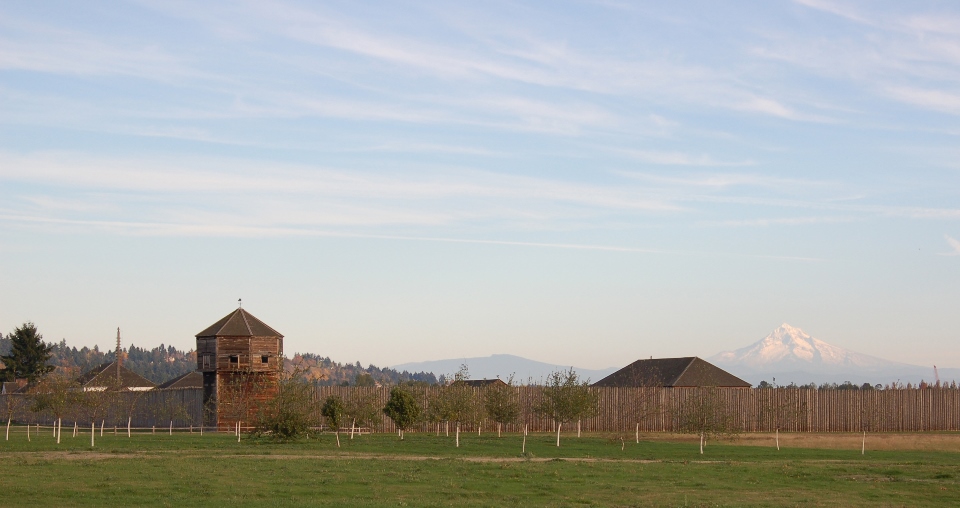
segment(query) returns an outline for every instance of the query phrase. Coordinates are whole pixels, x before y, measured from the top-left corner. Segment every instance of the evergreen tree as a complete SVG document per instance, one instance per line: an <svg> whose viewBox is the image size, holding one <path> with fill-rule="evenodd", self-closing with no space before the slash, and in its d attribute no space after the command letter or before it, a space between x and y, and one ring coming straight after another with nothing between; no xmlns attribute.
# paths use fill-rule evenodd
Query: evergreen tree
<svg viewBox="0 0 960 508"><path fill-rule="evenodd" d="M383 410L384 414L393 420L400 433L400 439L403 440L403 432L405 431L419 420L421 413L421 408L412 394L401 386L396 386L391 389L389 398Z"/></svg>
<svg viewBox="0 0 960 508"><path fill-rule="evenodd" d="M36 326L30 321L15 329L13 333L9 335L11 349L9 354L0 357L5 367L2 375L5 380L11 381L24 378L31 382L37 380L53 370L53 366L47 365L47 361L51 358L51 352L52 346L43 342L42 337L38 332Z"/></svg>

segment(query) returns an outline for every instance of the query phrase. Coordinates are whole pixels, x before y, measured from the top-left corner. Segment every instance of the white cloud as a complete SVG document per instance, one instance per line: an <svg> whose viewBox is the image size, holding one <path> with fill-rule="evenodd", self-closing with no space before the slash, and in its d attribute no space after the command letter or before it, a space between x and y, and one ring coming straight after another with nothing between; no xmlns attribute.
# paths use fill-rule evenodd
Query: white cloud
<svg viewBox="0 0 960 508"><path fill-rule="evenodd" d="M956 114L960 114L960 94L938 90L922 89L910 87L893 87L888 89L888 93L895 99L931 110Z"/></svg>
<svg viewBox="0 0 960 508"><path fill-rule="evenodd" d="M940 255L951 256L960 256L960 241L957 240L947 235L944 235L945 239L948 244L953 250L952 252L943 253Z"/></svg>

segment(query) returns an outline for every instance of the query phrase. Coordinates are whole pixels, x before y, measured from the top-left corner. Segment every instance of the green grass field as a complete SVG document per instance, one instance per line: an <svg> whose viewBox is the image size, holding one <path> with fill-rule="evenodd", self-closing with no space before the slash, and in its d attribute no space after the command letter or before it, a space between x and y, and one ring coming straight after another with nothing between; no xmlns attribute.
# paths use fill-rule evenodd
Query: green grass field
<svg viewBox="0 0 960 508"><path fill-rule="evenodd" d="M527 455L520 455L520 435L462 434L460 448L455 448L453 438L408 433L401 443L394 434L365 435L351 441L341 435L343 448L337 449L333 437L283 444L219 434L142 434L98 437L95 449L89 447L89 430L73 439L65 430L59 446L47 431L27 442L22 428L16 428L9 441L0 441L0 487L4 506L501 506L953 506L960 504L960 453L939 451L869 450L865 456L856 449L776 448L711 442L702 457L695 442L656 439L637 443L604 436L564 436L561 448L554 447L554 435L538 434L527 437ZM960 440L960 435L938 435L938 439Z"/></svg>

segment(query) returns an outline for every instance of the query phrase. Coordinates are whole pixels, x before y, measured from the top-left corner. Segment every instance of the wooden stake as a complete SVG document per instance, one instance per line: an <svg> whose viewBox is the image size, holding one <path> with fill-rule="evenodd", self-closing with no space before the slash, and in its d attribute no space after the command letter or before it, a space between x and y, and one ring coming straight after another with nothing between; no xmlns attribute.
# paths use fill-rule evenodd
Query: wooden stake
<svg viewBox="0 0 960 508"><path fill-rule="evenodd" d="M865 432L864 430L863 435L862 445L861 454L864 455L865 453Z"/></svg>
<svg viewBox="0 0 960 508"><path fill-rule="evenodd" d="M92 449L95 445L95 441L96 429L95 422L91 421L91 447Z"/></svg>
<svg viewBox="0 0 960 508"><path fill-rule="evenodd" d="M562 421L557 424L557 435L556 446L559 447L560 445L560 434L562 425Z"/></svg>
<svg viewBox="0 0 960 508"><path fill-rule="evenodd" d="M28 423L27 428L27 434L28 442L32 441L31 440L30 433L30 426Z"/></svg>
<svg viewBox="0 0 960 508"><path fill-rule="evenodd" d="M131 436L131 424L132 416L128 416L127 435L129 439Z"/></svg>
<svg viewBox="0 0 960 508"><path fill-rule="evenodd" d="M100 433L101 438L103 435L104 430L105 420L102 420L101 424Z"/></svg>
<svg viewBox="0 0 960 508"><path fill-rule="evenodd" d="M172 424L172 420L170 421L169 430L169 435L172 436L172 429L173 425Z"/></svg>
<svg viewBox="0 0 960 508"><path fill-rule="evenodd" d="M639 444L639 423L637 423L636 426L636 444Z"/></svg>
<svg viewBox="0 0 960 508"><path fill-rule="evenodd" d="M72 437L76 438L78 431L78 423L79 422L75 421L75 424Z"/></svg>
<svg viewBox="0 0 960 508"><path fill-rule="evenodd" d="M577 424L577 437L580 438L581 436L581 421L582 420L578 419Z"/></svg>
<svg viewBox="0 0 960 508"><path fill-rule="evenodd" d="M337 444L337 447L340 448L340 444L339 435L338 429L337 431L335 431L336 440Z"/></svg>
<svg viewBox="0 0 960 508"><path fill-rule="evenodd" d="M456 424L456 447L459 447L459 436L460 424L458 421Z"/></svg>
<svg viewBox="0 0 960 508"><path fill-rule="evenodd" d="M12 418L8 417L8 421L6 429L6 439L8 442L9 438L9 431L11 423L11 419Z"/></svg>
<svg viewBox="0 0 960 508"><path fill-rule="evenodd" d="M779 441L779 428L777 428L776 431L775 436L776 434L776 447L778 451L780 450Z"/></svg>
<svg viewBox="0 0 960 508"><path fill-rule="evenodd" d="M55 433L57 437L57 444L60 444L62 431L62 419L58 417L55 428Z"/></svg>

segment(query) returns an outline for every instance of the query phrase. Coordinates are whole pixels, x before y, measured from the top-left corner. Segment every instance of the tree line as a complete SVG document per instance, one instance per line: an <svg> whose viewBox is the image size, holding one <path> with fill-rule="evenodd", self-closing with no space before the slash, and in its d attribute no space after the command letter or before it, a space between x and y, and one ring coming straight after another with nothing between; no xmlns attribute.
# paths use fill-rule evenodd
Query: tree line
<svg viewBox="0 0 960 508"><path fill-rule="evenodd" d="M61 376L76 377L102 364L113 362L116 358L115 350L101 351L98 346L77 348L69 346L64 338L59 342L44 342L35 324L28 321L0 339L0 357L10 357L10 365L23 361L29 362L30 367L6 368L8 361L4 359L0 373L0 380L29 379L33 382L44 374L56 370ZM407 382L423 383L431 386L439 381L433 373L425 372L413 373L369 365L365 368L358 362L353 364L336 362L327 357L309 353L298 353L284 364L288 370L299 368L300 375L309 379L317 386L364 386L389 385ZM161 345L151 348L142 348L132 344L122 351L123 366L153 382L159 384L197 369L196 351L192 350L182 351L171 345ZM18 343L17 350L14 355L14 345Z"/></svg>

